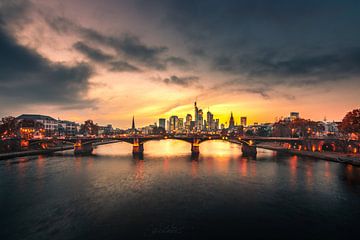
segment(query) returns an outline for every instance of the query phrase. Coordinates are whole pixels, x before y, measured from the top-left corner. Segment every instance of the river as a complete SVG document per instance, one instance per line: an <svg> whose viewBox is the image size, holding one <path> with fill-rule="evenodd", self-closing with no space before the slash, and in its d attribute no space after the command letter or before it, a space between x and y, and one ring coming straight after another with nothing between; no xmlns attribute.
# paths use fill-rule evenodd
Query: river
<svg viewBox="0 0 360 240"><path fill-rule="evenodd" d="M200 155L197 159L190 156L190 144L175 139L145 142L144 160L133 159L131 145L124 143L116 143L96 147L92 156L75 157L71 151L67 151L49 156L38 156L18 158L0 162L0 218L1 224L0 239L192 239L226 238L231 239L343 239L353 236L357 236L360 216L360 167L314 159L278 154L272 151L259 149L256 159L242 157L241 147L235 144L219 141L203 142L200 147Z"/></svg>

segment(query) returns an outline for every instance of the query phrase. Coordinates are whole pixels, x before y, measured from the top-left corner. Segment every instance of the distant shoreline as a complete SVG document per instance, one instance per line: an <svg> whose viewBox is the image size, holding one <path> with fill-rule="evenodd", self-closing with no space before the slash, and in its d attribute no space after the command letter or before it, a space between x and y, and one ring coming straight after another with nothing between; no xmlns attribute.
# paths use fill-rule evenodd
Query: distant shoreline
<svg viewBox="0 0 360 240"><path fill-rule="evenodd" d="M320 152L302 151L294 149L289 149L279 146L275 146L271 144L258 144L256 147L279 152L301 156L309 157L314 158L330 161L341 163L350 164L356 166L360 166L360 156L354 156L354 154L350 154L334 152Z"/></svg>
<svg viewBox="0 0 360 240"><path fill-rule="evenodd" d="M360 166L360 156L354 156L354 154L349 154L333 152L321 152L301 151L293 149L288 149L277 145L266 143L256 145L257 148L260 148L289 154L308 157L320 159L330 161L341 163L350 164L356 166ZM0 160L5 160L13 158L20 157L48 154L61 151L70 150L74 148L73 146L69 145L68 146L64 146L41 150L33 150L17 152L5 153L0 153ZM92 144L95 146L109 144L114 143L119 141L115 141L101 142Z"/></svg>
<svg viewBox="0 0 360 240"><path fill-rule="evenodd" d="M70 150L74 149L74 146L70 145L66 145L68 146L55 147L50 149L32 150L16 152L4 153L0 153L0 160L5 160L18 157L32 156L37 155L44 155L52 153L61 151ZM117 142L119 141L106 141L108 142L103 142L93 143L93 146L103 145Z"/></svg>

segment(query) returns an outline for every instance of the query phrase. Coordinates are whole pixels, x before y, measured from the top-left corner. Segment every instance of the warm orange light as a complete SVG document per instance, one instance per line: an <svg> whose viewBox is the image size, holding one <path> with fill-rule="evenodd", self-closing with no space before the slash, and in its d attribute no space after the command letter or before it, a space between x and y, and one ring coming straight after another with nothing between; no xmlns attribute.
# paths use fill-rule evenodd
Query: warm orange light
<svg viewBox="0 0 360 240"><path fill-rule="evenodd" d="M315 144L314 146L313 144L311 149L313 153L314 151L315 153L316 149Z"/></svg>

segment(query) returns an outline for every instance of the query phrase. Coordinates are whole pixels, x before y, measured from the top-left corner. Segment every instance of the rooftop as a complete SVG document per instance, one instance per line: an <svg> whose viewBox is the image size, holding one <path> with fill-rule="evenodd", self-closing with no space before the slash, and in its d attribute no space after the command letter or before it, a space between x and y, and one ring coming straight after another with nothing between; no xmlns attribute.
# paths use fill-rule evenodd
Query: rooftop
<svg viewBox="0 0 360 240"><path fill-rule="evenodd" d="M40 120L48 120L57 121L57 120L49 116L37 114L23 114L19 116L15 119L23 119Z"/></svg>

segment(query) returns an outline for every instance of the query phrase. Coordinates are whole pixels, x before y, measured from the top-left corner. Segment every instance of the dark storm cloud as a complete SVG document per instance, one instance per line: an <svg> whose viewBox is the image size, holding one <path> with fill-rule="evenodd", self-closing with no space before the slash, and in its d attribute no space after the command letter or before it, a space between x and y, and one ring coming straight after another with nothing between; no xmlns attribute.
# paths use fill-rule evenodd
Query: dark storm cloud
<svg viewBox="0 0 360 240"><path fill-rule="evenodd" d="M26 15L26 14L31 7L32 4L29 1L25 0L2 0L0 3L0 24L5 24L5 22L12 22L16 24L19 24L25 21L30 21L30 20Z"/></svg>
<svg viewBox="0 0 360 240"><path fill-rule="evenodd" d="M359 67L360 61L360 32L357 25L360 21L360 2L349 0L308 0L296 1L280 0L276 1L260 0L241 0L221 2L213 0L205 1L191 1L183 0L163 1L159 0L158 4L142 2L146 9L150 9L159 13L163 12L163 23L176 30L186 38L189 50L194 56L202 56L204 61L208 61L210 69L233 75L246 75L251 80L266 84L281 84L285 82L293 86L303 86L310 82L315 83L332 80L349 80L360 75Z"/></svg>
<svg viewBox="0 0 360 240"><path fill-rule="evenodd" d="M92 70L87 64L81 63L74 66L66 66L62 64L52 62L39 54L34 50L21 45L0 25L0 97L3 102L8 102L12 104L16 104L47 103L59 105L63 105L74 104L80 107L93 107L89 103L94 103L94 100L86 100L86 94L90 84L89 79L92 74Z"/></svg>
<svg viewBox="0 0 360 240"><path fill-rule="evenodd" d="M180 67L181 68L185 69L189 68L190 64L189 63L186 59L178 57L177 57L171 56L173 57L169 57L165 60L167 64L169 64Z"/></svg>
<svg viewBox="0 0 360 240"><path fill-rule="evenodd" d="M115 59L118 57L108 54L97 48L91 47L83 42L79 41L73 45L74 48L91 60L105 65L106 67L107 65L108 70L115 72L137 72L141 71L139 68L125 61Z"/></svg>
<svg viewBox="0 0 360 240"><path fill-rule="evenodd" d="M115 72L139 72L142 70L137 67L128 63L129 62L118 60L120 61L114 61L109 63L110 65L110 66L109 70Z"/></svg>
<svg viewBox="0 0 360 240"><path fill-rule="evenodd" d="M168 64L181 67L186 67L189 63L184 59L179 57L171 56L167 58L163 56L168 50L168 48L164 46L149 46L144 43L136 36L129 34L124 34L116 37L103 34L93 29L84 27L71 21L68 19L61 17L52 17L46 16L47 22L53 29L59 33L67 33L71 32L75 34L78 34L83 38L89 41L114 49L118 55L117 57L123 57L144 65L147 67L158 70L165 70ZM97 52L94 60L99 58L105 57ZM90 53L87 48L86 54ZM138 69L138 67L133 66L134 68ZM95 55L92 50L92 55Z"/></svg>
<svg viewBox="0 0 360 240"><path fill-rule="evenodd" d="M199 77L193 76L179 77L175 75L172 75L171 77L163 79L162 81L167 84L172 85L178 85L184 87L188 87L193 85L199 82Z"/></svg>
<svg viewBox="0 0 360 240"><path fill-rule="evenodd" d="M351 49L345 49L340 52L320 55L296 56L282 60L277 55L265 55L261 58L252 56L236 57L218 57L213 60L213 67L220 71L237 74L245 74L256 81L268 81L267 77L276 77L272 82L281 84L284 83L297 86L312 84L319 84L325 82L350 78L353 76L358 76L360 73L360 48L353 48Z"/></svg>
<svg viewBox="0 0 360 240"><path fill-rule="evenodd" d="M235 91L239 92L243 92L255 94L258 94L265 99L270 99L270 96L268 92L269 92L269 89L261 88L246 88L242 89L236 89Z"/></svg>
<svg viewBox="0 0 360 240"><path fill-rule="evenodd" d="M103 52L102 50L90 47L90 46L80 41L79 41L73 45L74 48L92 60L96 61L97 62L107 62L113 59L114 57L111 55Z"/></svg>

